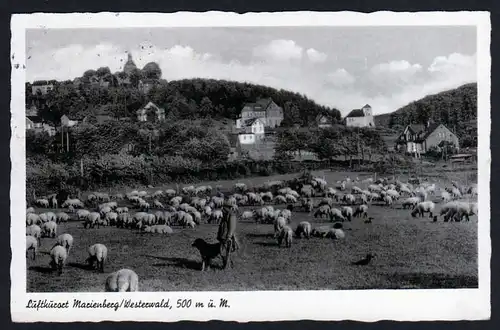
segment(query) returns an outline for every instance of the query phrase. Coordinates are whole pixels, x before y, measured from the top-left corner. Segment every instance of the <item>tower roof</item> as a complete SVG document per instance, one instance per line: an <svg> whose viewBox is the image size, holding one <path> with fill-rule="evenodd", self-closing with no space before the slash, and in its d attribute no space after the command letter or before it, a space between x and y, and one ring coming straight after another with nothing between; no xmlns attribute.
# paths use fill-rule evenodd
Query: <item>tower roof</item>
<svg viewBox="0 0 500 330"><path fill-rule="evenodd" d="M124 66L124 70L123 71L128 74L129 74L135 69L137 69L137 67L132 58L132 56L131 52L128 52L128 57L127 61Z"/></svg>

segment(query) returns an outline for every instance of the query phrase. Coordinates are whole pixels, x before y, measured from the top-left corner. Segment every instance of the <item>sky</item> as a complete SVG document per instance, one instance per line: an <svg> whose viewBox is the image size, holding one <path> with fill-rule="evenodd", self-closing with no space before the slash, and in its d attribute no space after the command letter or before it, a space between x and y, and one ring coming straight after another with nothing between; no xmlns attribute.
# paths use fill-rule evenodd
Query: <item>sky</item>
<svg viewBox="0 0 500 330"><path fill-rule="evenodd" d="M375 114L391 112L417 99L471 82L477 82L476 49L476 28L469 26L455 26L323 27L298 27L170 28L96 29L28 29L26 36L26 81L45 79L66 80L81 76L85 70L108 66L113 73L121 70L130 51L139 69L152 60L160 65L164 79L171 80L196 77L222 79L254 83L305 94L319 104L336 108L345 115L351 110L370 103Z"/></svg>

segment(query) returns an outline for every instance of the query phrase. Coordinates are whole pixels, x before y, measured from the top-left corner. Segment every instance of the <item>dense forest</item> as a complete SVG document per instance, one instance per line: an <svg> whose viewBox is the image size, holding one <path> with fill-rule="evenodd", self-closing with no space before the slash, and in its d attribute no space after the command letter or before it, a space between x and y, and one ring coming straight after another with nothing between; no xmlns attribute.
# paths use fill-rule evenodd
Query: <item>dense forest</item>
<svg viewBox="0 0 500 330"><path fill-rule="evenodd" d="M408 124L424 124L429 120L442 123L459 136L461 147L468 147L475 146L477 142L477 83L471 83L459 87L455 89L428 96L413 102L399 109L392 113L375 116L376 126L382 126L392 128L396 128L404 126Z"/></svg>

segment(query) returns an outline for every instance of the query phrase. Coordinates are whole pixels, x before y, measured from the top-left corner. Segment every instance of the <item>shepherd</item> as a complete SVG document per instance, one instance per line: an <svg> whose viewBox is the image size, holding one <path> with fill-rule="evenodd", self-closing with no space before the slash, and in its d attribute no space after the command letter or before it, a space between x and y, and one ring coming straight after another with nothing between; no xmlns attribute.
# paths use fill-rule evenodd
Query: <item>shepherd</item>
<svg viewBox="0 0 500 330"><path fill-rule="evenodd" d="M233 266L233 262L231 259L231 253L239 249L239 245L236 234L237 215L230 202L226 200L224 203L222 210L223 214L222 220L220 222L217 235L217 239L221 244L221 254L223 261L223 268L226 268L229 261Z"/></svg>

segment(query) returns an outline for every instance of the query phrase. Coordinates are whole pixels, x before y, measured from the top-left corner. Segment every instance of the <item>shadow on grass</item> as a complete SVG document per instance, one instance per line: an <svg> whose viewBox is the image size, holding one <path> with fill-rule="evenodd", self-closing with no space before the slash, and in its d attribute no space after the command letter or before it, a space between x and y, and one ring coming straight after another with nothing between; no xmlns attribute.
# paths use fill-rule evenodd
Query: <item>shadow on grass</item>
<svg viewBox="0 0 500 330"><path fill-rule="evenodd" d="M270 246L278 247L278 244L275 242L255 242L254 244L267 247Z"/></svg>
<svg viewBox="0 0 500 330"><path fill-rule="evenodd" d="M430 273L426 274L422 273L403 273L401 274L397 273L389 275L391 278L391 282L402 283L402 285L398 285L397 288L405 288L412 287L422 289L434 289L457 288L478 288L478 276L473 276L461 275L457 276L435 273Z"/></svg>
<svg viewBox="0 0 500 330"><path fill-rule="evenodd" d="M173 257L161 257L157 256L147 255L147 257L156 258L167 262L169 263L158 263L154 264L154 266L159 267L174 266L175 267L187 269L200 270L201 268L201 263L198 261L185 258Z"/></svg>
<svg viewBox="0 0 500 330"><path fill-rule="evenodd" d="M84 270L93 270L95 269L91 267L87 264L77 263L76 262L72 262L68 264L68 266Z"/></svg>
<svg viewBox="0 0 500 330"><path fill-rule="evenodd" d="M31 270L36 272L45 274L52 273L54 270L51 268L47 266L32 266L27 269L30 270Z"/></svg>
<svg viewBox="0 0 500 330"><path fill-rule="evenodd" d="M249 233L244 235L249 238L272 238L275 236L271 233L263 233L259 234L255 233Z"/></svg>

